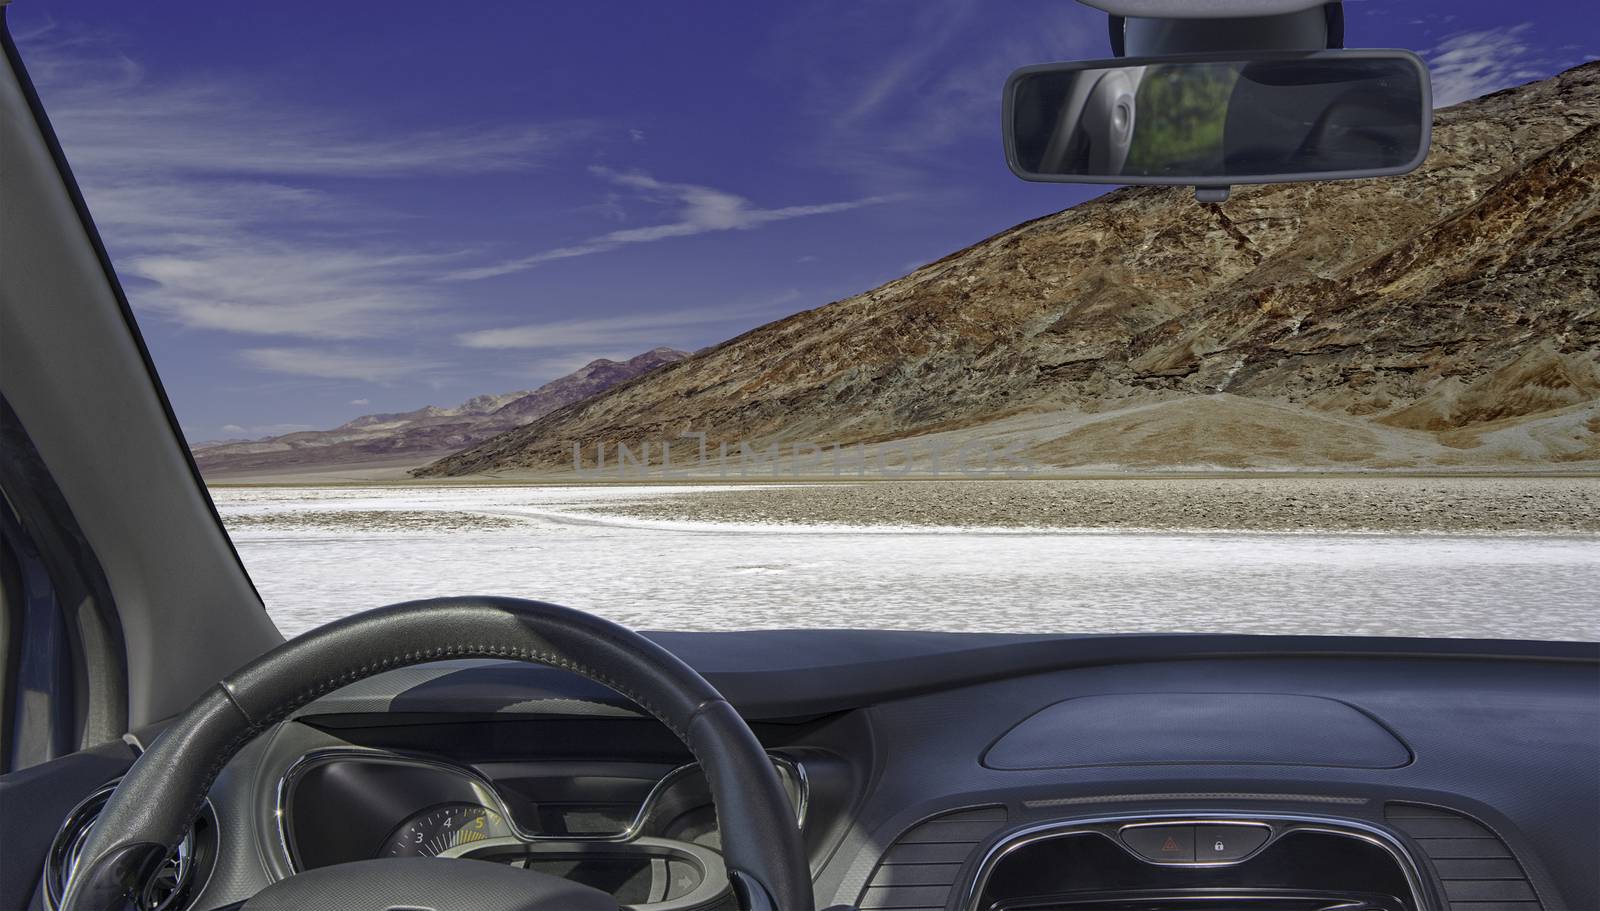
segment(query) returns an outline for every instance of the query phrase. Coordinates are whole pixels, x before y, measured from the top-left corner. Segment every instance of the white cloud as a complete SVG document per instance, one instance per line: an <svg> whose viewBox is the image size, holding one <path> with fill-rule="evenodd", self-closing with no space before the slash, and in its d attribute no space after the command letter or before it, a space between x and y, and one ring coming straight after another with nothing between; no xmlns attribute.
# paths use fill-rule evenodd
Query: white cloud
<svg viewBox="0 0 1600 911"><path fill-rule="evenodd" d="M950 153L958 144L996 143L1001 90L1007 75L1019 66L1043 61L1106 55L1104 14L1070 1L1040 16L994 16L973 0L920 0L872 5L874 17L891 7L900 15L896 40L887 44L877 29L850 29L851 17L866 16L858 0L823 0L796 13L771 49L775 68L791 81L804 80L812 101L805 113L814 118L813 142L794 148L793 157L849 174L877 192L900 191L923 201L961 192L971 177L954 169L969 167L969 157Z"/></svg>
<svg viewBox="0 0 1600 911"><path fill-rule="evenodd" d="M347 220L356 213L351 206L324 192L271 181L219 179L183 180L153 170L136 175L85 172L96 223L101 229L137 241L155 232L196 233L236 230L242 222L326 222Z"/></svg>
<svg viewBox="0 0 1600 911"><path fill-rule="evenodd" d="M443 311L450 298L430 279L461 264L464 253L422 249L383 234L400 213L380 211L327 189L328 181L492 173L539 168L559 147L582 138L583 125L439 126L401 130L323 110L283 103L253 86L223 77L156 79L99 35L53 28L28 36L29 66L50 107L52 120L138 309L187 328L314 339L350 339L410 332L430 311Z"/></svg>
<svg viewBox="0 0 1600 911"><path fill-rule="evenodd" d="M512 125L486 128L461 126L400 130L281 102L251 85L212 76L180 83L151 80L140 63L107 47L88 47L65 36L55 41L47 34L30 40L29 65L36 79L48 88L52 124L68 146L75 167L96 171L147 171L153 168L172 173L373 177L449 173L487 173L522 170L542 165L554 151L580 138L588 129L582 124Z"/></svg>
<svg viewBox="0 0 1600 911"><path fill-rule="evenodd" d="M458 343L469 348L546 350L569 349L643 351L661 344L696 345L708 331L731 322L772 318L801 297L799 291L791 290L760 304L726 308L688 308L671 311L540 323L467 332L457 336Z"/></svg>
<svg viewBox="0 0 1600 911"><path fill-rule="evenodd" d="M361 406L365 406L370 405L370 400L365 398L357 398L359 399L354 399L349 402L350 405Z"/></svg>
<svg viewBox="0 0 1600 911"><path fill-rule="evenodd" d="M144 310L164 315L187 327L244 334L294 336L325 339L356 339L403 333L436 301L424 289L424 278L435 273L441 257L379 250L330 249L313 244L227 236L219 237L169 238L166 251L123 256L121 273L147 281L150 287L134 291Z"/></svg>
<svg viewBox="0 0 1600 911"><path fill-rule="evenodd" d="M621 172L597 166L590 168L591 173L649 199L677 206L677 220L643 227L616 230L573 245L550 249L488 266L460 269L449 274L449 278L465 281L477 280L526 270L544 263L606 252L628 245L723 231L748 230L779 221L843 212L891 201L891 196L872 196L846 201L765 209L756 207L744 197L703 185L664 182L638 171Z"/></svg>
<svg viewBox="0 0 1600 911"><path fill-rule="evenodd" d="M881 61L877 71L861 82L861 88L855 99L837 118L840 125L853 125L867 119L882 119L884 107L912 87L924 88L927 84L931 64L943 47L958 36L970 33L969 20L978 10L978 6L958 1L924 4L909 20L903 44L886 54L877 55L872 59Z"/></svg>
<svg viewBox="0 0 1600 911"><path fill-rule="evenodd" d="M458 258L373 245L360 239L351 220L364 213L324 192L275 182L242 180L186 179L157 172L149 175L87 175L86 195L139 311L157 314L185 327L247 334L343 339L390 334L440 302L426 281ZM332 230L339 239L326 240Z"/></svg>
<svg viewBox="0 0 1600 911"><path fill-rule="evenodd" d="M1510 28L1462 32L1446 37L1427 56L1431 73L1435 107L1445 107L1500 89L1542 77L1549 68L1548 62L1534 50L1527 37L1532 23L1524 23Z"/></svg>
<svg viewBox="0 0 1600 911"><path fill-rule="evenodd" d="M247 364L261 370L292 375L341 380L358 380L370 382L388 382L416 377L421 373L438 368L440 364L409 357L376 355L341 349L337 350L303 347L269 347L243 350L240 355Z"/></svg>

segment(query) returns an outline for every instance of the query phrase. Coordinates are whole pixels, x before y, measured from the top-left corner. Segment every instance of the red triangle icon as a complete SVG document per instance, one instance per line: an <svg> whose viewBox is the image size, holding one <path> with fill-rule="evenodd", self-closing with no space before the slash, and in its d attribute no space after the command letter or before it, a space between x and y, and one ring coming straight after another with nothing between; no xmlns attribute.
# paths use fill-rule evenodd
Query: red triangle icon
<svg viewBox="0 0 1600 911"><path fill-rule="evenodd" d="M1164 852L1172 852L1179 851L1180 847L1173 837L1168 836L1160 849Z"/></svg>

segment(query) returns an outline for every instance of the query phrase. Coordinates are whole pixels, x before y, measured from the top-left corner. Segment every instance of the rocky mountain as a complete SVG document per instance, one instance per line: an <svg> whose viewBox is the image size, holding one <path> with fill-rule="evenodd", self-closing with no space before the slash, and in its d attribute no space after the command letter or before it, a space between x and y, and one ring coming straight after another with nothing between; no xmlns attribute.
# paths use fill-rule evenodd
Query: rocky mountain
<svg viewBox="0 0 1600 911"><path fill-rule="evenodd" d="M479 395L455 407L428 406L408 412L364 415L330 430L294 432L261 440L196 444L192 449L200 469L208 479L301 475L367 467L413 467L501 434L562 407L599 395L616 385L688 356L686 352L662 346L625 361L600 359L531 391Z"/></svg>
<svg viewBox="0 0 1600 911"><path fill-rule="evenodd" d="M1188 189L1124 188L1062 212L1017 226L864 294L782 319L429 465L418 476L571 469L573 443L591 459L598 445L667 440L694 430L722 442L941 440L948 446L980 440L1015 440L1039 464L1069 468L1247 468L1402 469L1600 467L1600 62L1437 112L1432 152L1423 169L1398 179L1239 188L1223 206L1197 204Z"/></svg>

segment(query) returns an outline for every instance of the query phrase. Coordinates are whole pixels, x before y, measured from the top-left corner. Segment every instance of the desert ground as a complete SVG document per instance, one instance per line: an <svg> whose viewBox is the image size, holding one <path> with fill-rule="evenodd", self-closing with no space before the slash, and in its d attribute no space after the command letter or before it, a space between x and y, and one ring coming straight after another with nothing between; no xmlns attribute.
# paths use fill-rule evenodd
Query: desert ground
<svg viewBox="0 0 1600 911"><path fill-rule="evenodd" d="M464 593L505 594L561 602L644 629L846 627L1076 633L1189 631L1521 638L1600 639L1600 479L1589 477L1374 477L1273 476L997 481L918 481L812 484L440 484L228 486L212 489L220 512L274 620L290 636L352 612L401 600Z"/></svg>

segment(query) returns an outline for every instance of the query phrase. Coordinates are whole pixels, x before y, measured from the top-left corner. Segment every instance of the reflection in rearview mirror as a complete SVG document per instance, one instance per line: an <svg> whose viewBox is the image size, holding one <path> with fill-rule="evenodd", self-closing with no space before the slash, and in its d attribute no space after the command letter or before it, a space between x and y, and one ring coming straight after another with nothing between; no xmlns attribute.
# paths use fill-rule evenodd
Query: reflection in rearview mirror
<svg viewBox="0 0 1600 911"><path fill-rule="evenodd" d="M1410 171L1425 159L1430 135L1431 102L1425 65L1410 52L1389 50L1131 59L1030 67L1013 74L1006 87L1005 121L1008 162L1023 179L1091 182L1217 185L1393 175Z"/></svg>

